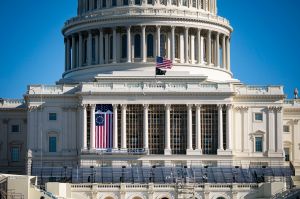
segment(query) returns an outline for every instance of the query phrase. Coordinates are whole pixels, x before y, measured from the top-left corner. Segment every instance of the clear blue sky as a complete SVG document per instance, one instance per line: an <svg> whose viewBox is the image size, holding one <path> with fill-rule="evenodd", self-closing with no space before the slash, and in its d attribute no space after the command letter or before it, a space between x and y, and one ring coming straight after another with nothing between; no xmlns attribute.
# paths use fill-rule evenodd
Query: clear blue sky
<svg viewBox="0 0 300 199"><path fill-rule="evenodd" d="M300 88L300 9L300 0L218 0L218 10L220 15L225 17L230 20L234 30L232 37L232 69L235 77L245 83L253 85L284 85L286 94L291 97L295 87ZM0 25L0 97L5 98L21 98L26 90L26 86L30 84L53 84L60 79L64 66L64 49L63 38L61 31L64 21L71 17L76 15L77 0L1 0Z"/></svg>

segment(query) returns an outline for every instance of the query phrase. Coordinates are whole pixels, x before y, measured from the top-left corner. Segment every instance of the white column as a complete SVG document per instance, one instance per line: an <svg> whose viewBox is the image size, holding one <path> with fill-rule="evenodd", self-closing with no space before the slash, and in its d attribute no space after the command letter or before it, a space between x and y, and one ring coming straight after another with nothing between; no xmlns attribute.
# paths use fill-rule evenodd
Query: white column
<svg viewBox="0 0 300 199"><path fill-rule="evenodd" d="M99 29L99 64L103 64L104 63L103 54L103 29Z"/></svg>
<svg viewBox="0 0 300 199"><path fill-rule="evenodd" d="M76 68L76 40L75 35L72 35L72 69Z"/></svg>
<svg viewBox="0 0 300 199"><path fill-rule="evenodd" d="M191 151L193 150L192 145L192 105L187 105L187 154Z"/></svg>
<svg viewBox="0 0 300 199"><path fill-rule="evenodd" d="M275 152L275 120L274 111L274 107L269 107L268 110L268 125L269 123L268 128L268 144L269 142L268 151L269 155L273 155L271 154Z"/></svg>
<svg viewBox="0 0 300 199"><path fill-rule="evenodd" d="M202 54L201 36L201 29L199 29L201 28L197 29L197 47L198 51L197 52L197 56L198 64L201 64L202 62L202 56L203 52Z"/></svg>
<svg viewBox="0 0 300 199"><path fill-rule="evenodd" d="M79 34L79 39L78 54L78 67L82 67L83 63L82 65L83 58L82 57L83 43L83 36L81 32Z"/></svg>
<svg viewBox="0 0 300 199"><path fill-rule="evenodd" d="M171 105L165 105L165 147L164 154L167 155L171 155L172 151L171 152L170 131L170 111Z"/></svg>
<svg viewBox="0 0 300 199"><path fill-rule="evenodd" d="M81 131L82 135L82 149L87 149L87 116L86 105L82 105L81 108L81 114L80 112L81 118L81 127L82 129L81 128L82 133Z"/></svg>
<svg viewBox="0 0 300 199"><path fill-rule="evenodd" d="M229 104L226 107L226 150L227 150L231 151L232 149L232 138L233 140L232 133L232 109L233 105Z"/></svg>
<svg viewBox="0 0 300 199"><path fill-rule="evenodd" d="M223 35L222 40L222 68L225 69L226 69L226 35Z"/></svg>
<svg viewBox="0 0 300 199"><path fill-rule="evenodd" d="M201 155L202 151L202 142L201 135L202 137L201 132L201 105L196 105L196 151L200 152Z"/></svg>
<svg viewBox="0 0 300 199"><path fill-rule="evenodd" d="M277 144L276 147L276 152L281 153L283 153L283 140L282 136L283 130L282 119L283 121L282 112L282 107L277 107L276 111L277 115L276 120L277 118L277 123L276 140L277 141L276 144Z"/></svg>
<svg viewBox="0 0 300 199"><path fill-rule="evenodd" d="M149 144L148 137L149 137L148 132L148 115L149 105L147 104L144 105L143 120L143 132L144 138L143 136L144 145L144 149L147 151L149 149L149 145L148 142Z"/></svg>
<svg viewBox="0 0 300 199"><path fill-rule="evenodd" d="M174 64L175 62L175 26L172 26L171 29L171 59ZM178 50L179 52L179 49Z"/></svg>
<svg viewBox="0 0 300 199"><path fill-rule="evenodd" d="M223 145L223 105L218 105L218 139L219 137L218 143L219 147L218 145L218 152L221 151L223 151L224 150Z"/></svg>
<svg viewBox="0 0 300 199"><path fill-rule="evenodd" d="M92 104L90 106L90 149L93 150L95 149L95 111L96 105Z"/></svg>
<svg viewBox="0 0 300 199"><path fill-rule="evenodd" d="M70 53L71 49L71 43L69 38L65 38L67 39L67 56L66 54L67 60L66 59L67 66L67 70L70 70L71 68L71 51Z"/></svg>
<svg viewBox="0 0 300 199"><path fill-rule="evenodd" d="M114 27L113 30L113 63L116 63L117 61L117 42L116 31L116 27Z"/></svg>
<svg viewBox="0 0 300 199"><path fill-rule="evenodd" d="M248 123L249 118L248 115L248 107L244 107L242 108L243 112L243 152L244 152L248 153L249 151L249 140Z"/></svg>
<svg viewBox="0 0 300 199"><path fill-rule="evenodd" d="M211 65L211 58L212 52L211 48L212 50L211 45L211 32L209 29L207 35L207 41L206 39L207 43L207 46L206 44L207 48L206 50L207 52L206 51L207 58L207 65Z"/></svg>
<svg viewBox="0 0 300 199"><path fill-rule="evenodd" d="M122 105L121 120L121 147L122 149L126 149L127 147L127 142L126 127L126 111L127 105L125 104Z"/></svg>
<svg viewBox="0 0 300 199"><path fill-rule="evenodd" d="M180 33L180 50L179 48L180 56L180 63L184 63L185 60L184 59L185 55L184 57L184 50L185 52L184 47L184 34L182 33Z"/></svg>
<svg viewBox="0 0 300 199"><path fill-rule="evenodd" d="M147 56L146 41L146 26L142 26L142 62L146 62L147 60Z"/></svg>
<svg viewBox="0 0 300 199"><path fill-rule="evenodd" d="M195 36L193 35L191 35L191 40L190 44L191 42L190 46L191 44L190 50L191 48L190 52L191 60L191 64L195 64L195 49L194 51L195 47Z"/></svg>
<svg viewBox="0 0 300 199"><path fill-rule="evenodd" d="M220 67L220 37L218 32L217 31L216 40L216 67Z"/></svg>
<svg viewBox="0 0 300 199"><path fill-rule="evenodd" d="M88 33L88 46L87 44L88 48L87 54L88 58L88 65L92 65L92 33L90 30Z"/></svg>
<svg viewBox="0 0 300 199"><path fill-rule="evenodd" d="M131 26L127 27L127 62L130 63L131 61L131 27L129 27Z"/></svg>
<svg viewBox="0 0 300 199"><path fill-rule="evenodd" d="M157 42L157 47L156 45L157 51L157 55L159 58L160 54L160 28L162 27L158 26L156 28Z"/></svg>
<svg viewBox="0 0 300 199"><path fill-rule="evenodd" d="M230 53L230 39L228 36L227 41L227 70L230 71L231 70L231 66Z"/></svg>
<svg viewBox="0 0 300 199"><path fill-rule="evenodd" d="M189 28L187 27L185 27L185 48L184 46L185 52L185 63L189 63L189 57L188 53L189 45L188 41L189 33Z"/></svg>
<svg viewBox="0 0 300 199"><path fill-rule="evenodd" d="M118 149L118 106L119 105L115 104L113 106L113 149Z"/></svg>

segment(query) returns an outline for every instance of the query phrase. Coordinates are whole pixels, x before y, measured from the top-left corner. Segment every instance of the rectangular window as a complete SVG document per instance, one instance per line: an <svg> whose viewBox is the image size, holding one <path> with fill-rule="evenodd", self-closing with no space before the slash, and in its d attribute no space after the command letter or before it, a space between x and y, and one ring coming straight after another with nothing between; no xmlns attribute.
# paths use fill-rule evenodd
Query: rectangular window
<svg viewBox="0 0 300 199"><path fill-rule="evenodd" d="M290 161L289 148L284 148L285 156L285 161Z"/></svg>
<svg viewBox="0 0 300 199"><path fill-rule="evenodd" d="M283 132L290 132L290 129L288 125L284 125L283 128Z"/></svg>
<svg viewBox="0 0 300 199"><path fill-rule="evenodd" d="M263 121L263 114L261 113L255 113L255 117L254 115L255 119L254 117L255 121Z"/></svg>
<svg viewBox="0 0 300 199"><path fill-rule="evenodd" d="M55 137L49 137L49 152L56 152L57 150L57 138Z"/></svg>
<svg viewBox="0 0 300 199"><path fill-rule="evenodd" d="M263 152L263 142L262 137L256 137L255 140L255 152Z"/></svg>
<svg viewBox="0 0 300 199"><path fill-rule="evenodd" d="M102 0L102 8L106 8L106 0Z"/></svg>
<svg viewBox="0 0 300 199"><path fill-rule="evenodd" d="M52 121L56 121L57 119L57 114L55 113L49 113L49 120Z"/></svg>
<svg viewBox="0 0 300 199"><path fill-rule="evenodd" d="M11 160L14 162L18 162L20 159L20 148L18 147L13 147L11 151Z"/></svg>
<svg viewBox="0 0 300 199"><path fill-rule="evenodd" d="M18 125L12 125L11 128L11 132L15 132L14 133L20 132L20 126Z"/></svg>

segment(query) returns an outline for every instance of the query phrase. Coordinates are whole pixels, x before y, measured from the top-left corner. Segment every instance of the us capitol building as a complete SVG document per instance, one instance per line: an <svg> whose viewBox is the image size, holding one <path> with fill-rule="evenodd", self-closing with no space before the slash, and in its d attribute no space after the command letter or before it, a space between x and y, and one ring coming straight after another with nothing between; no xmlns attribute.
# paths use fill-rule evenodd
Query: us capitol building
<svg viewBox="0 0 300 199"><path fill-rule="evenodd" d="M38 176L38 183L42 185L51 182L65 182L69 193L63 198L128 199L150 199L201 198L205 199L238 198L254 198L259 197L261 186L266 187L282 183L284 188L288 189L292 183L291 175L300 175L300 103L299 99L287 100L282 86L249 86L234 78L231 70L230 53L231 34L233 30L228 20L217 15L217 0L78 0L78 15L66 21L62 31L65 43L65 70L60 80L54 85L29 85L23 100L0 99L0 171ZM156 75L156 57L162 57L172 61L174 67L167 69L165 75Z"/></svg>

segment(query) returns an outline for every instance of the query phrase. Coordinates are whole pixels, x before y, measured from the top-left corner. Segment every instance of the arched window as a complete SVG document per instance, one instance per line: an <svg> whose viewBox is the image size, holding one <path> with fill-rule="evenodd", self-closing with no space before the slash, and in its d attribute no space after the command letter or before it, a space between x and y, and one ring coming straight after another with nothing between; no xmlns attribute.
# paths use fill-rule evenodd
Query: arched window
<svg viewBox="0 0 300 199"><path fill-rule="evenodd" d="M134 57L137 58L141 58L141 38L139 34L136 34L134 37Z"/></svg>
<svg viewBox="0 0 300 199"><path fill-rule="evenodd" d="M123 0L123 5L129 5L128 2L128 0Z"/></svg>
<svg viewBox="0 0 300 199"><path fill-rule="evenodd" d="M203 52L203 59L206 63L207 61L207 41L205 37L203 40L203 50L202 48Z"/></svg>
<svg viewBox="0 0 300 199"><path fill-rule="evenodd" d="M141 4L141 0L135 0L135 5L140 5Z"/></svg>
<svg viewBox="0 0 300 199"><path fill-rule="evenodd" d="M51 136L53 135L49 136L49 151L50 153L54 153L57 152L57 137L55 136Z"/></svg>
<svg viewBox="0 0 300 199"><path fill-rule="evenodd" d="M112 0L112 7L118 6L117 5L117 0Z"/></svg>
<svg viewBox="0 0 300 199"><path fill-rule="evenodd" d="M180 50L180 36L179 35L175 35L175 58L180 59L180 52L179 54Z"/></svg>
<svg viewBox="0 0 300 199"><path fill-rule="evenodd" d="M226 199L223 197L219 197L216 199Z"/></svg>
<svg viewBox="0 0 300 199"><path fill-rule="evenodd" d="M121 44L121 49L122 47L121 52L121 58L126 58L127 56L127 35L122 35L121 41L122 39Z"/></svg>
<svg viewBox="0 0 300 199"><path fill-rule="evenodd" d="M109 41L109 49L110 57L109 55L110 59L113 59L113 36L110 36Z"/></svg>
<svg viewBox="0 0 300 199"><path fill-rule="evenodd" d="M160 54L162 57L166 57L167 55L167 38L165 34L161 34L160 39Z"/></svg>
<svg viewBox="0 0 300 199"><path fill-rule="evenodd" d="M88 1L86 1L86 11L90 11L89 10L90 5L89 7L90 3L89 1Z"/></svg>
<svg viewBox="0 0 300 199"><path fill-rule="evenodd" d="M102 8L106 8L106 0L102 0Z"/></svg>
<svg viewBox="0 0 300 199"><path fill-rule="evenodd" d="M197 0L193 0L192 2L192 6L196 8L196 4Z"/></svg>
<svg viewBox="0 0 300 199"><path fill-rule="evenodd" d="M94 9L97 9L97 0L94 0Z"/></svg>
<svg viewBox="0 0 300 199"><path fill-rule="evenodd" d="M202 9L204 9L204 0L200 0L201 8Z"/></svg>
<svg viewBox="0 0 300 199"><path fill-rule="evenodd" d="M148 34L147 39L147 57L152 57L150 58L154 57L154 51L153 40L153 36L152 34Z"/></svg>
<svg viewBox="0 0 300 199"><path fill-rule="evenodd" d="M160 0L160 4L165 5L167 5L167 0Z"/></svg>

